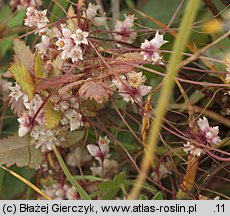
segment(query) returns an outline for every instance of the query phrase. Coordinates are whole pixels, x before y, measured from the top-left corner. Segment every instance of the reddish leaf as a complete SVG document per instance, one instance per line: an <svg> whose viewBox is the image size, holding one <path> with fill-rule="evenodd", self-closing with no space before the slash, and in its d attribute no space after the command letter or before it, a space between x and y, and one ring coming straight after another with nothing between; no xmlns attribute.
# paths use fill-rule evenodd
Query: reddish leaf
<svg viewBox="0 0 230 216"><path fill-rule="evenodd" d="M78 79L79 79L80 75L65 74L67 75L62 75L48 78L44 79L43 79L38 83L37 88L38 91L41 91L49 89L59 88L71 82L73 82Z"/></svg>
<svg viewBox="0 0 230 216"><path fill-rule="evenodd" d="M21 115L25 110L25 109L22 98L21 96L16 102L15 98L11 97L10 100L9 105L10 103L11 109L15 115L20 116L21 116Z"/></svg>
<svg viewBox="0 0 230 216"><path fill-rule="evenodd" d="M88 99L93 99L97 102L100 103L104 100L110 99L109 98L113 93L114 92L112 87L111 86L111 82L107 81L103 81L103 83L100 79L99 81L92 81L86 82L83 84L79 90L79 95Z"/></svg>

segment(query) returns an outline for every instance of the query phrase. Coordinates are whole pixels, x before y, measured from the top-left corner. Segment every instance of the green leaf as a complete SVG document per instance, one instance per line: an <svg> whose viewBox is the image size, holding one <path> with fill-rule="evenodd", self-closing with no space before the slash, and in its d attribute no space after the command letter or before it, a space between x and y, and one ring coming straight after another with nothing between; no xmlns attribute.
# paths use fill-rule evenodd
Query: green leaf
<svg viewBox="0 0 230 216"><path fill-rule="evenodd" d="M11 29L12 28L18 26L22 26L24 21L25 14L25 10L20 10L22 11L18 11L18 13L9 20L8 25Z"/></svg>
<svg viewBox="0 0 230 216"><path fill-rule="evenodd" d="M24 194L25 189L29 187L24 183L21 181L20 181L9 173L4 171L3 169L0 169L0 171L4 172L4 176L2 184L2 190L0 193L0 198L2 201L2 199L6 200L17 199L20 195L20 199L25 199ZM33 176L35 172L35 170L33 169L28 169L28 167L21 168L15 167L17 166L12 166L10 169L15 172L22 176L29 181Z"/></svg>
<svg viewBox="0 0 230 216"><path fill-rule="evenodd" d="M5 174L4 170L0 169L0 194L2 194L3 183Z"/></svg>
<svg viewBox="0 0 230 216"><path fill-rule="evenodd" d="M148 197L146 196L147 195L141 194L139 198L139 200L148 200Z"/></svg>
<svg viewBox="0 0 230 216"><path fill-rule="evenodd" d="M98 186L99 190L99 194L103 195L102 196L101 199L104 200L110 200L115 198L118 193L121 189L122 186L124 186L124 183L126 179L126 175L125 172L122 172L115 176L113 180L105 182L100 183Z"/></svg>
<svg viewBox="0 0 230 216"><path fill-rule="evenodd" d="M65 0L57 0L52 9L50 18L52 22L53 21L56 21L58 17L59 18L64 18L65 14L63 10L62 10L63 8L66 12L69 4L69 2Z"/></svg>
<svg viewBox="0 0 230 216"><path fill-rule="evenodd" d="M59 123L61 118L61 113L54 110L50 102L48 100L44 106L45 123L45 126L50 129L52 129L58 126Z"/></svg>
<svg viewBox="0 0 230 216"><path fill-rule="evenodd" d="M1 7L0 14L0 22L4 22L6 20L10 13L10 7L7 5L5 5L2 9Z"/></svg>
<svg viewBox="0 0 230 216"><path fill-rule="evenodd" d="M201 91L195 90L191 95L189 98L189 100L191 104L195 104L199 102L201 99L205 97L205 93L204 95Z"/></svg>
<svg viewBox="0 0 230 216"><path fill-rule="evenodd" d="M45 77L43 64L42 61L42 60L39 54L36 52L35 56L34 65L34 72L36 77L39 78L43 78Z"/></svg>
<svg viewBox="0 0 230 216"><path fill-rule="evenodd" d="M0 140L0 165L6 164L4 165L9 166L15 164L19 167L28 166L32 168L34 168L38 166L42 160L41 151L35 148L35 146L30 144L29 141L30 141L28 136L20 137L16 135L3 139Z"/></svg>
<svg viewBox="0 0 230 216"><path fill-rule="evenodd" d="M20 11L14 16L10 19L10 7L8 6L4 6L0 11L0 32L7 32L7 31L11 32L11 28L17 27L18 26L22 26L25 14L25 12L24 11ZM13 39L17 37L19 35L17 34L13 34L9 33L8 35L3 36L5 40L1 40L0 43L0 52L3 57L12 46L13 42Z"/></svg>
<svg viewBox="0 0 230 216"><path fill-rule="evenodd" d="M177 8L181 1L179 0L170 1L170 6L168 0L148 0L141 11L152 17L153 17L166 25L167 25ZM159 27L152 22L145 19L144 22L145 25L151 27L151 28L158 27ZM176 18L173 23L175 26L175 23L177 23L183 12L184 6L180 9L180 10Z"/></svg>
<svg viewBox="0 0 230 216"><path fill-rule="evenodd" d="M14 49L13 47L16 56L19 60L28 70L28 71L33 70L34 64L34 54L33 54L28 46L26 46L25 42L18 39L14 40Z"/></svg>
<svg viewBox="0 0 230 216"><path fill-rule="evenodd" d="M159 191L153 198L153 200L163 200L163 196L162 192Z"/></svg>
<svg viewBox="0 0 230 216"><path fill-rule="evenodd" d="M35 91L35 87L29 72L28 71L24 64L22 64L18 58L15 58L15 60L10 67L9 70L12 74L13 76L20 86L22 90L23 91L27 93L28 93L29 99L31 100Z"/></svg>
<svg viewBox="0 0 230 216"><path fill-rule="evenodd" d="M91 200L90 196L86 193L84 189L80 186L71 174L65 164L65 163L62 158L55 145L53 145L53 149L56 156L63 171L69 181L77 191L80 195L82 199L87 200Z"/></svg>
<svg viewBox="0 0 230 216"><path fill-rule="evenodd" d="M13 37L14 39L16 35L10 35L12 36L5 37L4 40L0 40L0 50L1 56L5 56L5 55L10 48L12 47L13 43Z"/></svg>
<svg viewBox="0 0 230 216"><path fill-rule="evenodd" d="M158 192L157 189L151 185L147 183L144 183L142 186L143 189L147 190L147 191L152 193L153 195L154 193L154 197ZM129 179L125 180L125 185L127 186L131 186L135 184L135 180L127 180Z"/></svg>
<svg viewBox="0 0 230 216"><path fill-rule="evenodd" d="M86 131L84 130L77 130L75 131L68 131L63 133L63 137L64 137L66 141L66 144L64 143L63 142L62 147L69 147L73 145L79 144L84 138L86 134Z"/></svg>

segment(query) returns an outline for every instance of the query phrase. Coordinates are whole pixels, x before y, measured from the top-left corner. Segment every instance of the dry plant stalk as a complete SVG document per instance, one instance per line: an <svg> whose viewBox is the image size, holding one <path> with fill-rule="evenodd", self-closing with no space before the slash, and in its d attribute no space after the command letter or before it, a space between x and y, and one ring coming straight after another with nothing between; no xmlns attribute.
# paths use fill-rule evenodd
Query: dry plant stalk
<svg viewBox="0 0 230 216"><path fill-rule="evenodd" d="M135 183L133 188L128 196L129 199L137 199L139 195L146 177L149 171L151 165L155 158L155 154L157 146L158 140L158 134L161 128L164 116L169 103L169 101L174 84L174 80L178 72L179 68L179 64L182 57L181 53L183 52L191 31L191 27L197 13L200 1L194 0L189 1L185 10L185 14L182 20L181 26L181 30L175 43L173 49L174 53L172 55L170 59L168 71L165 81L162 88L161 93L159 98L161 98L156 109L156 116L154 121L153 121L148 139L148 143L141 165L141 171L138 176Z"/></svg>

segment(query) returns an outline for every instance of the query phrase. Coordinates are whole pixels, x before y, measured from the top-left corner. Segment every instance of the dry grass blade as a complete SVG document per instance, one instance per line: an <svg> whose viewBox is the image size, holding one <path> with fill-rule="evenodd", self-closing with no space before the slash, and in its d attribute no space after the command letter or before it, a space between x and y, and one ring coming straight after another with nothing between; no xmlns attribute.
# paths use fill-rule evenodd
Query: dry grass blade
<svg viewBox="0 0 230 216"><path fill-rule="evenodd" d="M161 91L160 96L161 99L158 104L156 108L156 117L152 124L149 135L147 147L141 164L141 171L138 176L135 184L130 193L128 197L130 199L137 199L140 193L143 184L151 166L152 162L154 159L154 155L156 151L156 147L159 139L158 134L161 128L162 122L168 106L172 90L174 86L174 80L178 72L179 68L179 64L182 58L182 53L184 49L190 34L192 25L197 13L200 1L194 0L190 0L187 4L184 15L181 25L181 29L174 45L173 51L174 51L170 59L169 66L166 78Z"/></svg>
<svg viewBox="0 0 230 216"><path fill-rule="evenodd" d="M48 200L52 200L52 199L38 188L33 184L24 178L13 171L8 169L8 168L5 167L0 165L1 168L8 172L12 175L19 179L19 180L23 182L30 187L35 191L41 195L43 197Z"/></svg>

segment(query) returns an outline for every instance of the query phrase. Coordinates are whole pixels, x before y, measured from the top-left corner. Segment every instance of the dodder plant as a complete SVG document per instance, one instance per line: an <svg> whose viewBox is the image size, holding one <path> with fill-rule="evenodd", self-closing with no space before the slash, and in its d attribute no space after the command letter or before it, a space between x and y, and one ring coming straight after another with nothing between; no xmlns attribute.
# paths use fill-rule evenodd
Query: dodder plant
<svg viewBox="0 0 230 216"><path fill-rule="evenodd" d="M15 38L13 48L15 54L7 72L3 75L16 81L9 88L10 105L17 118L19 125L18 134L3 140L0 145L0 163L9 166L15 163L19 166L28 166L36 169L38 184L44 191L39 193L45 198L60 199L111 199L128 197L127 191L135 182L131 175L144 172L139 169L140 156L148 147L148 129L158 113L154 112L152 97L168 80L162 79L156 87L152 88L146 77L147 71L165 76L165 74L158 71L170 67L164 59L161 47L170 42L164 39L164 33L168 31L150 30L151 36L141 41L137 38L141 35L134 24L138 19L133 15L124 15L124 21L117 21L112 29L110 19L103 14L99 15L100 6L92 3L85 4L80 0L77 6L71 4L65 13L66 17L55 22L46 9L42 10L40 1L17 2L12 0L12 5L18 8L25 8L26 12L24 24L39 40L34 49L30 48L23 40ZM177 183L179 199L191 195L200 158L205 155L221 160L229 161L211 152L222 145L219 135L219 126L211 127L206 117L198 118L184 88L179 81L202 86L203 82L188 81L183 78L179 78L176 83L185 101L183 110L189 111L187 124L181 120L188 127L177 128L166 115L164 131L169 134L169 138L160 136L165 146L154 153L151 163L151 174L146 173L146 182L141 184L144 191L140 198L162 198L162 196L174 198L176 194L167 188L167 182L164 186L161 180L167 178L173 184L173 176L177 177L179 171L175 169L180 158L187 152L188 156L188 167L185 177L181 176ZM173 149L168 143L176 138L180 147ZM128 133L127 140L125 135L120 142L120 133ZM134 142L138 141L138 145L126 145L128 141ZM191 170L191 158L196 164ZM93 139L98 144L89 144ZM225 151L217 150L222 155ZM139 198L138 194L130 197ZM230 123L223 119L225 125ZM157 191L153 185L163 192ZM38 191L37 186L31 185Z"/></svg>

